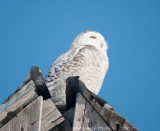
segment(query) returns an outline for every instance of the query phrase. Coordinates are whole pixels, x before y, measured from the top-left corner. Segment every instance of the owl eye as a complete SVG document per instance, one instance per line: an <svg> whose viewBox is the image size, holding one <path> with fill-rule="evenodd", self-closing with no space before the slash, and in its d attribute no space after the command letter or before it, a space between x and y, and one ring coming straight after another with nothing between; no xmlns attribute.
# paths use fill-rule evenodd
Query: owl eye
<svg viewBox="0 0 160 131"><path fill-rule="evenodd" d="M94 36L90 36L90 38L95 39L97 38Z"/></svg>

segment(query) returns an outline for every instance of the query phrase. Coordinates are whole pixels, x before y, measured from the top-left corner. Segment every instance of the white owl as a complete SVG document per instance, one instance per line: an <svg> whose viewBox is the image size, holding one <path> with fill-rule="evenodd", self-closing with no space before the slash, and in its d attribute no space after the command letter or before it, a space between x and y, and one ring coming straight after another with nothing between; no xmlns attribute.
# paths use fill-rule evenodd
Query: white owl
<svg viewBox="0 0 160 131"><path fill-rule="evenodd" d="M100 91L103 81L109 66L109 63L107 53L107 49L108 47L106 42L104 38L100 33L93 31L86 31L81 33L77 36L73 42L69 51L63 54L54 62L50 68L48 73L46 76L45 81L50 93L52 97L52 100L58 108L65 108L66 104L66 97L65 93L66 85L66 79L71 76L77 76L81 77L79 78L85 85L90 91L96 94Z"/></svg>

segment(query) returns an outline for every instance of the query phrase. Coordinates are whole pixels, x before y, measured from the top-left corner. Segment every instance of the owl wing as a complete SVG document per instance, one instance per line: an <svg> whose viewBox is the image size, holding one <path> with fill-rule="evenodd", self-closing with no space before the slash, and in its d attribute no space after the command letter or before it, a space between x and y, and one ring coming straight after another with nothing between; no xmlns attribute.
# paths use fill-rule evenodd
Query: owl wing
<svg viewBox="0 0 160 131"><path fill-rule="evenodd" d="M92 83L93 85L93 78L98 75L96 74L102 70L97 65L98 62L98 65L101 65L101 61L97 62L97 52L98 52L96 48L93 46L89 45L85 45L77 48L70 49L69 51L62 55L54 62L49 70L48 74L46 76L45 81L47 85L53 101L58 108L62 110L66 108L66 84L66 79L71 76L80 76L80 78L86 85L86 78L89 82L87 86L89 86L93 87L89 84ZM92 70L96 65L96 70Z"/></svg>
<svg viewBox="0 0 160 131"><path fill-rule="evenodd" d="M47 84L51 82L52 82L57 79L62 75L66 74L66 73L70 74L76 70L77 70L82 67L83 64L85 59L85 55L83 54L86 49L83 45L82 47L79 48L75 48L70 50L56 59L56 60L52 65L49 70L47 75L46 76L45 81Z"/></svg>
<svg viewBox="0 0 160 131"><path fill-rule="evenodd" d="M52 65L49 70L47 75L46 76L45 81L51 95L52 99L52 100L58 108L62 111L66 109L66 93L65 95L66 87L66 79L70 76L71 76L78 70L82 68L85 64L86 58L86 54L85 54L89 48L86 46L82 46L78 48L71 49L67 52L59 57Z"/></svg>

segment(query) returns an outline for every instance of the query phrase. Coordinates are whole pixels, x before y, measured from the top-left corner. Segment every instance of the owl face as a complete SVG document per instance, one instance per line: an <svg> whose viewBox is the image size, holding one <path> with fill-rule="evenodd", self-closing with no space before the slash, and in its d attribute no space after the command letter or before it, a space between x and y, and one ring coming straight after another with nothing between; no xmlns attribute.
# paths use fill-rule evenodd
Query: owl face
<svg viewBox="0 0 160 131"><path fill-rule="evenodd" d="M104 38L100 33L93 31L86 31L81 33L75 38L75 39L72 44L71 47L72 48L76 48L83 45L90 45L94 46L98 49L99 49L104 52L106 52L107 48L107 44Z"/></svg>

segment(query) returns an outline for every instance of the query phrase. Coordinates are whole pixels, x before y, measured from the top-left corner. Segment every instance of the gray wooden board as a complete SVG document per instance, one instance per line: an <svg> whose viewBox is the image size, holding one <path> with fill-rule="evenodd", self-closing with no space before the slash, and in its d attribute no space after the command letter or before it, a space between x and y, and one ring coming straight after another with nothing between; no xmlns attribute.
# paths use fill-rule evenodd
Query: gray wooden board
<svg viewBox="0 0 160 131"><path fill-rule="evenodd" d="M0 123L6 116L7 118L7 115L8 113L16 111L18 108L23 107L25 106L33 100L38 96L34 90L34 84L31 80L30 82L26 84L24 88L27 89L23 92L21 92L23 89L23 87L19 93L18 91L17 94L13 95L13 100L11 100L12 98L9 99L9 101L2 105L1 106L2 112L0 114ZM0 126L1 128L1 124Z"/></svg>
<svg viewBox="0 0 160 131"><path fill-rule="evenodd" d="M42 131L47 131L54 127L55 126L59 124L63 121L64 121L64 118L63 117L57 108L53 103L51 99L48 99L43 101L42 116L41 121L42 119Z"/></svg>
<svg viewBox="0 0 160 131"><path fill-rule="evenodd" d="M87 102L84 115L84 119L82 127L85 129L89 130L98 131L96 130L101 131L111 131L110 127L106 124L106 123L95 110L91 105Z"/></svg>
<svg viewBox="0 0 160 131"><path fill-rule="evenodd" d="M79 131L83 130L88 131L98 131L96 130L103 131L111 131L110 127L109 127L101 117L90 104L86 101L82 95L78 93L77 96L76 101L75 112L73 124L73 131Z"/></svg>
<svg viewBox="0 0 160 131"><path fill-rule="evenodd" d="M80 131L82 127L84 115L85 105L86 107L86 101L80 94L79 92L76 97L75 113L74 116L73 125L72 129L73 127L73 131Z"/></svg>
<svg viewBox="0 0 160 131"><path fill-rule="evenodd" d="M22 83L22 85L13 93L7 98L3 104L0 104L0 113L4 111L7 107L14 103L15 101L21 97L31 89L35 87L33 81L31 80L32 81L27 81L26 83L26 81Z"/></svg>
<svg viewBox="0 0 160 131"><path fill-rule="evenodd" d="M28 105L11 120L5 125L0 129L0 131L40 131L41 127L41 123L42 109L43 99L41 96L39 97L33 101Z"/></svg>
<svg viewBox="0 0 160 131"><path fill-rule="evenodd" d="M35 100L28 105L12 119L0 129L0 131L19 131L18 129L24 124L28 125L27 127L21 128L26 129L28 130L25 131L29 131L28 129L32 129L31 130L35 127L31 126L30 127L28 126L32 124L30 122L31 119L31 116L38 120L40 124L38 128L36 126L36 128L40 130L40 125L41 127L41 131L47 131L53 128L54 126L59 124L64 121L64 119L63 117L56 107L53 103L51 99L45 100L43 102L43 98L41 96L36 99L36 100L41 98L42 99L41 106L39 106L39 111L38 108L36 105L36 102L34 102ZM36 116L37 116L36 114L37 112L41 112L41 113L39 120ZM15 127L16 126L15 128L12 127L14 123ZM22 122L20 121L25 121L25 124L24 122L20 123ZM33 123L32 121L33 125L35 125L34 122Z"/></svg>
<svg viewBox="0 0 160 131"><path fill-rule="evenodd" d="M134 127L126 120L121 130L122 131L139 131Z"/></svg>
<svg viewBox="0 0 160 131"><path fill-rule="evenodd" d="M70 109L63 114L65 120L61 123L56 125L55 127L50 130L51 131L72 131L72 127L74 114L74 107Z"/></svg>

